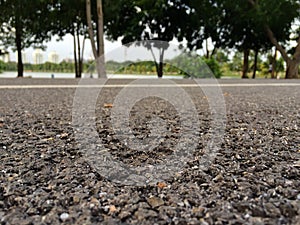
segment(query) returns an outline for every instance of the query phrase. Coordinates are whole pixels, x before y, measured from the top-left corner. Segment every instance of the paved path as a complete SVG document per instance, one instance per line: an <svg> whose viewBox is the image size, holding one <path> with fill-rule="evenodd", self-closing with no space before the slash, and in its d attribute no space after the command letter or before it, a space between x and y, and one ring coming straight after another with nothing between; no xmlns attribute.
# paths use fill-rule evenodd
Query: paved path
<svg viewBox="0 0 300 225"><path fill-rule="evenodd" d="M300 139L299 135L300 121L300 80L239 80L223 79L219 81L226 105L227 121L221 148L209 165L203 169L200 160L205 152L205 147L212 136L211 112L208 106L208 99L193 80L173 80L189 94L197 109L200 125L197 130L201 134L191 158L178 172L160 182L139 187L131 186L122 186L103 175L85 156L87 145L78 143L78 127L73 124L74 97L80 79L25 79L0 79L0 224L159 224L285 224L298 225L300 220ZM168 165L167 157L173 153L173 147L180 143L181 118L174 107L166 101L155 98L149 98L139 102L133 107L130 116L130 126L139 135L148 135L149 127L147 122L152 120L152 115L157 115L165 121L167 126L166 137L158 148L143 152L128 148L126 143L116 137L111 121L111 113L115 106L115 98L126 85L133 81L112 79L108 81L95 105L95 126L105 148L109 149L113 159L120 161L134 169L141 165L151 165L164 162ZM98 79L93 79L86 87L102 87ZM217 85L203 80L202 86ZM182 119L189 120L193 118L186 114ZM79 114L82 118L86 118L85 114Z"/></svg>
<svg viewBox="0 0 300 225"><path fill-rule="evenodd" d="M95 80L86 79L82 80L76 79L56 79L52 80L48 79L0 79L0 89L27 89L58 88L67 88L74 89L78 88L80 82L81 86L88 88L100 88L104 87L109 88L121 88L130 85L130 87L172 87L176 86L183 87L214 87L218 86L223 87L290 87L288 86L296 87L300 86L300 80L268 80L264 79L252 80L228 79L220 80L198 80L198 84L193 80L174 80L174 85L169 83L165 84L164 83L158 84L151 84L151 80L147 79L140 79L138 84L129 84L135 80L125 79L111 79L106 82L94 79Z"/></svg>

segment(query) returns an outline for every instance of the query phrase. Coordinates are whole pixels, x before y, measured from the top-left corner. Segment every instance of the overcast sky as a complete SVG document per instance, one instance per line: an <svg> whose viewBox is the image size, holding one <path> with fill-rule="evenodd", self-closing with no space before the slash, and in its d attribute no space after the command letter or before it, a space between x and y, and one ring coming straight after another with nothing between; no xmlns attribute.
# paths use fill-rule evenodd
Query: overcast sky
<svg viewBox="0 0 300 225"><path fill-rule="evenodd" d="M62 41L57 41L56 38L52 38L51 42L46 43L47 48L44 53L44 61L47 61L48 57L49 52L54 52L58 53L59 57L59 61L61 61L66 58L70 58L72 59L74 58L73 53L73 37L70 35L66 35ZM105 40L105 52L109 52L113 50L122 46L122 45L120 41L112 42ZM85 44L84 57L85 59L89 59L93 56L91 48L90 40L86 40ZM25 49L26 59L28 61L32 63L32 55L35 49L31 48L27 48L29 49ZM16 57L16 53L15 53L10 52L10 57L12 61L16 61L17 55Z"/></svg>
<svg viewBox="0 0 300 225"><path fill-rule="evenodd" d="M121 62L127 60L135 61L140 60L154 60L150 51L143 47L139 47L132 45L128 48L122 45L121 41L117 41L113 42L105 40L105 56L106 60L112 60ZM43 53L43 60L44 62L48 60L48 54L52 52L56 52L59 56L59 62L67 58L72 59L74 58L73 51L73 37L70 35L66 35L62 41L58 41L54 37L50 42L46 43L47 49ZM165 59L170 59L174 57L179 54L178 47L178 42L175 40L170 43L169 49L165 51ZM84 59L89 59L93 58L90 41L88 38L85 43L84 55ZM27 62L33 63L33 59L32 55L34 51L33 47L28 49L25 49L26 59ZM11 61L16 61L17 56L16 53L10 53L10 57ZM154 52L158 60L158 50L154 49ZM26 61L23 59L24 63Z"/></svg>

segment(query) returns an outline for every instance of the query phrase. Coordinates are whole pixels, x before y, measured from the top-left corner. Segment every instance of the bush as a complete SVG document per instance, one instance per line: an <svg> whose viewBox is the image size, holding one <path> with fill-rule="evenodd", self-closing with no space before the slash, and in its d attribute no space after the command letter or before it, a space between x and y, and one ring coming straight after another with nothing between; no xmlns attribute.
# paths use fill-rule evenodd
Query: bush
<svg viewBox="0 0 300 225"><path fill-rule="evenodd" d="M0 60L0 73L2 73L5 69L5 63L4 62Z"/></svg>
<svg viewBox="0 0 300 225"><path fill-rule="evenodd" d="M215 78L220 78L222 75L221 67L220 66L216 59L212 58L206 59L208 58L206 58L201 59L205 62L212 72L214 74Z"/></svg>

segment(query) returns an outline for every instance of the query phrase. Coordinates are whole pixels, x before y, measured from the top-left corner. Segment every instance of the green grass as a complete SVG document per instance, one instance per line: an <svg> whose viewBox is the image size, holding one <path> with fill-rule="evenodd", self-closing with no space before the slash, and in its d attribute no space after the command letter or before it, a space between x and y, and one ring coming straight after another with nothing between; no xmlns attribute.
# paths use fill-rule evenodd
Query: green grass
<svg viewBox="0 0 300 225"><path fill-rule="evenodd" d="M234 71L223 71L222 79L223 78L241 78L242 74L242 72ZM256 78L259 79L267 78L271 78L271 74L270 73L266 73L261 71L257 71L256 74ZM285 73L283 72L279 72L278 75L280 79L283 79L285 77ZM250 72L248 72L248 78L252 78L252 71Z"/></svg>

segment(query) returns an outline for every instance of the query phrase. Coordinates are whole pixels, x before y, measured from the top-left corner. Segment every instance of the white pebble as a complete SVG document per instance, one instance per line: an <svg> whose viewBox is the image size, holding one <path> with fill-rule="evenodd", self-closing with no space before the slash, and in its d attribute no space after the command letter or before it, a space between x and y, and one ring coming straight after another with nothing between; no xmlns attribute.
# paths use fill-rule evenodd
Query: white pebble
<svg viewBox="0 0 300 225"><path fill-rule="evenodd" d="M100 199L101 198L107 195L107 192L100 192L99 195Z"/></svg>
<svg viewBox="0 0 300 225"><path fill-rule="evenodd" d="M69 214L67 213L63 213L60 215L60 219L63 220L67 220L69 218Z"/></svg>

